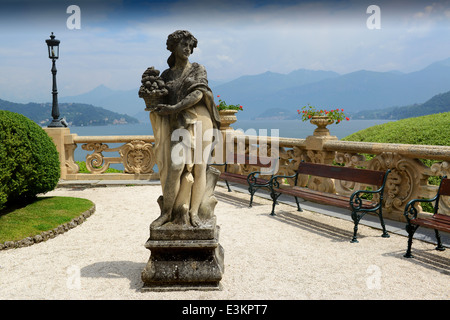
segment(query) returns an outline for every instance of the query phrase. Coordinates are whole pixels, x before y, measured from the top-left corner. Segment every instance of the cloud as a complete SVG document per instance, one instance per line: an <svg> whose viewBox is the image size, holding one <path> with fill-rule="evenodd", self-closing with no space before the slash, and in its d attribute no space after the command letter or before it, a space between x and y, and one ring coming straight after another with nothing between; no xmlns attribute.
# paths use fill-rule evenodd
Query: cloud
<svg viewBox="0 0 450 320"><path fill-rule="evenodd" d="M450 33L450 2L431 3L420 1L376 1L381 9L381 30L369 30L366 25L368 3L350 0L334 1L202 1L196 0L174 1L76 1L81 9L81 30L68 30L66 26L66 8L73 2L64 0L56 5L54 1L19 1L9 1L0 11L0 25L2 29L0 51L0 70L2 74L0 98L17 97L24 99L50 99L50 62L46 54L45 40L52 30L61 42L61 58L58 62L58 87L62 96L80 94L102 84L115 89L132 89L136 86L142 72L151 64L160 69L167 68L166 60L169 54L165 45L167 35L178 29L189 29L200 41L190 60L206 65L211 80L229 80L244 75L262 73L266 71L287 73L300 68L329 70L346 73L363 69L378 71L397 69L403 71L415 71L437 60L448 58L450 44L447 40Z"/></svg>

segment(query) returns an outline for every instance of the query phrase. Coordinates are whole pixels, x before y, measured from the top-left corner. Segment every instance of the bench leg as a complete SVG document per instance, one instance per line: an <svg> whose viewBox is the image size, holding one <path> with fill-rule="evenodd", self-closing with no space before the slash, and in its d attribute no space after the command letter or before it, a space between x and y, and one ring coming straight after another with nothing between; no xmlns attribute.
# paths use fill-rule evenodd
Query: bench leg
<svg viewBox="0 0 450 320"><path fill-rule="evenodd" d="M299 201L297 197L295 197L296 202L297 206L297 211L303 212L303 211L300 206Z"/></svg>
<svg viewBox="0 0 450 320"><path fill-rule="evenodd" d="M437 241L437 247L435 249L439 251L444 251L445 249L445 248L442 244L441 238L440 235L439 230L435 229L435 233Z"/></svg>
<svg viewBox="0 0 450 320"><path fill-rule="evenodd" d="M249 190L250 196L250 198L249 207L252 207L253 197L256 190L255 191L251 185L248 190Z"/></svg>
<svg viewBox="0 0 450 320"><path fill-rule="evenodd" d="M276 207L278 197L282 194L280 193L276 194L275 192L271 192L270 196L271 196L273 202L272 205L272 209L271 214L272 216L276 215L275 212L275 205Z"/></svg>
<svg viewBox="0 0 450 320"><path fill-rule="evenodd" d="M365 214L364 210L360 215L358 215L357 211L352 211L351 217L354 222L354 230L353 237L351 241L353 243L358 243L357 238L358 225L361 219ZM389 238L390 236L387 232L384 221L382 216L382 212L378 213L378 214L383 232L382 235L383 238Z"/></svg>
<svg viewBox="0 0 450 320"><path fill-rule="evenodd" d="M357 237L358 225L360 220L362 216L360 216L354 211L353 210L351 216L354 223L354 230L352 240L349 242L354 243L358 243Z"/></svg>
<svg viewBox="0 0 450 320"><path fill-rule="evenodd" d="M406 230L408 234L408 241L407 250L404 256L406 258L413 258L413 256L411 250L413 238L413 236L418 227L419 226L416 226L408 224L406 227Z"/></svg>
<svg viewBox="0 0 450 320"><path fill-rule="evenodd" d="M228 192L231 192L232 191L227 180L225 180L226 186L227 184Z"/></svg>
<svg viewBox="0 0 450 320"><path fill-rule="evenodd" d="M391 237L390 236L387 232L383 218L381 211L380 212L379 214L378 214L382 228L383 232L382 237L387 238Z"/></svg>

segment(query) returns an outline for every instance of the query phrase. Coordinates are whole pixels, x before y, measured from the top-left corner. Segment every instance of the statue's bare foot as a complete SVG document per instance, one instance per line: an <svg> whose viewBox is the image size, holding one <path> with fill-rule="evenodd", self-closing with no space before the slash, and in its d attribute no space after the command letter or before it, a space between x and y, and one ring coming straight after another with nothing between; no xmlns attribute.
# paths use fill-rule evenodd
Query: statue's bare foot
<svg viewBox="0 0 450 320"><path fill-rule="evenodd" d="M166 213L162 213L159 218L158 218L154 221L151 223L151 227L159 227L161 226L170 220L170 214Z"/></svg>
<svg viewBox="0 0 450 320"><path fill-rule="evenodd" d="M197 213L190 212L190 217L191 225L195 227L199 227L201 223L201 222L197 214Z"/></svg>

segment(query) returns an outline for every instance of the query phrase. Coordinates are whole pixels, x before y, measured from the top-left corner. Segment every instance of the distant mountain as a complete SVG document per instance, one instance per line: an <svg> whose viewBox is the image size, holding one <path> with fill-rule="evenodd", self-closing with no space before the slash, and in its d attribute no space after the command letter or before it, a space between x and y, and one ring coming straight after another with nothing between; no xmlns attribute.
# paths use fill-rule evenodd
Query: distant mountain
<svg viewBox="0 0 450 320"><path fill-rule="evenodd" d="M306 84L300 86L283 89L275 92L255 94L252 101L248 101L244 107L249 112L244 112L240 118L244 120L244 113L249 119L260 117L261 112L273 108L291 110L294 116L296 110L307 104L328 108L338 107L343 108L351 115L364 110L377 109L399 105L407 105L424 102L432 96L450 90L450 59L438 62L434 63L420 71L409 73L387 72L376 72L363 70Z"/></svg>
<svg viewBox="0 0 450 320"><path fill-rule="evenodd" d="M253 99L263 93L268 95L287 88L296 87L330 78L335 78L339 76L339 74L331 71L317 71L301 69L287 74L274 73L269 71L258 75L244 76L221 85L212 86L214 93L229 98L230 100L239 97L241 100L245 95ZM230 101L231 104L236 104L241 102L235 101Z"/></svg>
<svg viewBox="0 0 450 320"><path fill-rule="evenodd" d="M145 102L140 98L138 96L139 85L135 90L115 90L108 88L104 85L100 85L89 92L75 96L60 97L59 102L74 103L81 103L95 105L120 114L127 114L128 116L137 117L137 115L145 109ZM142 122L148 118L148 113L146 119L139 118L138 120Z"/></svg>
<svg viewBox="0 0 450 320"><path fill-rule="evenodd" d="M356 119L390 119L397 120L406 118L417 117L432 114L442 113L450 111L450 90L448 92L436 95L422 104L415 104L407 106L397 107L392 107L383 109L362 111L356 114L351 118Z"/></svg>
<svg viewBox="0 0 450 320"><path fill-rule="evenodd" d="M220 81L209 80L209 84L212 89L215 96L222 95L227 103L232 104L241 104L246 105L262 92L267 93L276 91L290 86L299 85L332 77L336 77L340 74L328 71L313 71L304 69L291 72L287 75L269 72L253 76L244 76L230 82L224 83ZM141 122L149 122L148 112L144 112L145 106L143 99L138 97L138 87L134 90L113 90L103 85L101 85L86 93L74 96L68 96L59 98L59 102L73 102L90 104L102 107L115 112L122 113L135 117ZM217 104L219 99L215 97Z"/></svg>
<svg viewBox="0 0 450 320"><path fill-rule="evenodd" d="M338 73L330 71L317 71L301 69L287 74L283 74L271 72L266 72L261 74L248 76L243 76L230 82L212 87L214 95L220 95L222 100L226 101L229 104L240 104L244 106L244 112L240 113L239 118L243 119L247 119L259 117L271 118L275 117L277 113L289 112L287 107L278 103L266 103L266 99L270 98L272 102L278 99L280 93L289 88L298 87L323 80L336 78L340 76ZM262 116L261 111L269 112ZM276 114L270 114L270 110Z"/></svg>
<svg viewBox="0 0 450 320"><path fill-rule="evenodd" d="M256 75L247 75L225 83L210 81L210 86L218 103L217 95L229 104L242 104L245 112L239 112L239 118L244 120L253 119L277 119L281 117L285 119L298 117L296 110L307 104L328 109L336 107L343 108L347 114L354 115L361 111L382 109L394 106L404 106L422 103L433 96L450 90L450 58L445 60L436 62L421 70L409 73L402 73L397 71L381 72L362 70L342 75L332 71L319 71L300 69L287 74L268 72ZM144 101L138 97L138 86L134 90L123 91L110 89L104 86L100 86L82 95L59 98L63 102L74 102L92 104L115 112L122 113L132 116L143 122L149 122L148 112L144 112Z"/></svg>
<svg viewBox="0 0 450 320"><path fill-rule="evenodd" d="M130 116L113 112L100 107L96 107L91 105L78 103L58 103L61 117L65 118L69 125L70 126L82 126L118 124L138 123L138 120ZM51 122L52 118L51 114L52 104L50 103L33 103L23 104L15 103L3 100L0 99L0 110L6 110L22 114L42 126L46 126Z"/></svg>

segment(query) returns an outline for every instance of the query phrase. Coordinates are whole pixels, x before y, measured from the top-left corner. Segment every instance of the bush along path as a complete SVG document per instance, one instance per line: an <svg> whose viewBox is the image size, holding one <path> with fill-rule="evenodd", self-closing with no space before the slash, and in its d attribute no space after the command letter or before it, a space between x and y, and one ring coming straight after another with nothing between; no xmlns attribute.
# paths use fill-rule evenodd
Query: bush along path
<svg viewBox="0 0 450 320"><path fill-rule="evenodd" d="M44 130L31 120L20 114L8 111L0 110L0 210L9 206L8 202L21 203L29 202L35 199L37 195L51 191L55 188L60 177L60 169L59 156L54 143Z"/></svg>

